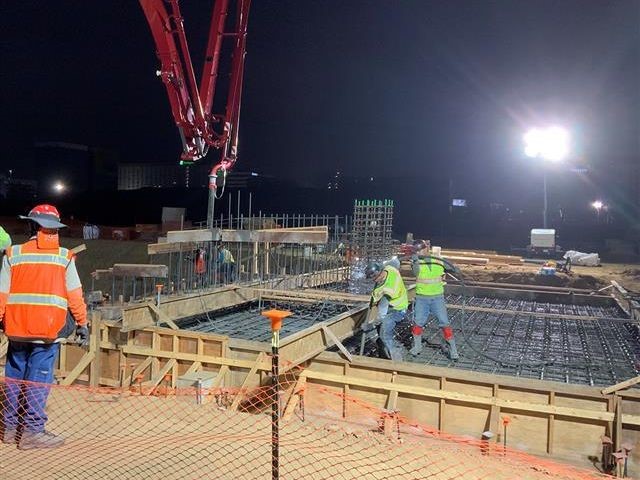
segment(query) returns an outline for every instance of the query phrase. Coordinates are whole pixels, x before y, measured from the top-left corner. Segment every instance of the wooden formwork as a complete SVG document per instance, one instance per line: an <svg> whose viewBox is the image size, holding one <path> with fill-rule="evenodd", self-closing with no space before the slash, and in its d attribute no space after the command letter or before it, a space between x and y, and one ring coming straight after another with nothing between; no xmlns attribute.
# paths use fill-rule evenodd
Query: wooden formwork
<svg viewBox="0 0 640 480"><path fill-rule="evenodd" d="M322 385L348 396L356 397L380 408L397 409L404 416L419 423L433 426L446 433L470 436L479 440L485 431L493 431L494 441L502 442L504 433L502 417L509 416L508 446L539 455L562 459L584 466L592 465L590 458L600 458L602 451L601 437L605 435L613 439L615 451L625 442L636 446L640 438L640 393L627 390L604 396L598 388L569 385L555 382L519 379L511 377L405 363L355 356L352 362L348 362L335 353L325 352L311 359L301 375L308 384ZM629 466L634 470L640 460L640 454L633 450ZM345 417L349 416L348 402L344 404Z"/></svg>

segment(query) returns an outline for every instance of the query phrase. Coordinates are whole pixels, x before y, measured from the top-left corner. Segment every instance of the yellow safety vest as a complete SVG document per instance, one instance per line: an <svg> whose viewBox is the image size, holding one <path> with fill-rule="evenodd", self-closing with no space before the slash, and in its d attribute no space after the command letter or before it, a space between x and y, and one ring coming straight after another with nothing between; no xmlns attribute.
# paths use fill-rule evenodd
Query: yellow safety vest
<svg viewBox="0 0 640 480"><path fill-rule="evenodd" d="M400 273L397 269L389 265L384 267L383 271L388 272L385 281L381 284L376 286L372 293L372 300L375 305L386 295L389 299L389 305L396 310L406 310L408 306L408 298L406 289Z"/></svg>
<svg viewBox="0 0 640 480"><path fill-rule="evenodd" d="M444 294L444 283L442 278L445 273L443 263L433 260L429 263L420 259L419 264L419 271L416 280L416 294L426 296L435 296Z"/></svg>

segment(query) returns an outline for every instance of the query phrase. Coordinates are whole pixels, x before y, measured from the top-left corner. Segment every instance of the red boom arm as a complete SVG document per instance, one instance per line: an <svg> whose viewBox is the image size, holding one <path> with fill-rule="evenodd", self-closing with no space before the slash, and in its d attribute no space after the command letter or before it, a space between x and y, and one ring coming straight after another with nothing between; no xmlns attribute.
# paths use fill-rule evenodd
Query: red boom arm
<svg viewBox="0 0 640 480"><path fill-rule="evenodd" d="M151 29L156 46L161 69L157 73L165 84L175 122L178 127L183 144L182 161L192 162L204 157L210 147L220 150L219 162L212 168L213 179L219 170L228 170L234 165L237 155L238 132L248 17L250 0L215 0L210 27L204 66L199 91L188 47L182 18L177 0L139 0ZM226 39L232 40L230 70L225 109L223 113L212 113L215 97L223 44ZM234 14L234 19L227 19L230 11ZM215 183L211 187L215 189Z"/></svg>

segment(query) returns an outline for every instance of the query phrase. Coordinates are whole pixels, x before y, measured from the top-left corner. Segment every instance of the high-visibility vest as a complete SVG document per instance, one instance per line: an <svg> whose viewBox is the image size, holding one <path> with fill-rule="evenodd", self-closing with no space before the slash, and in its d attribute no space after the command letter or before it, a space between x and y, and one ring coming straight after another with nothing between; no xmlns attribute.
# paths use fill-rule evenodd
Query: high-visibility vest
<svg viewBox="0 0 640 480"><path fill-rule="evenodd" d="M443 277L445 273L443 264L434 259L429 262L421 260L419 262L419 271L416 280L416 294L419 295L429 296L444 295L444 286Z"/></svg>
<svg viewBox="0 0 640 480"><path fill-rule="evenodd" d="M20 245L14 245L7 252L7 259L10 266L11 282L4 317L4 325L6 336L15 339L54 341L65 324L68 306L66 282L66 270L74 255L67 248L38 249L36 241L32 240Z"/></svg>
<svg viewBox="0 0 640 480"><path fill-rule="evenodd" d="M373 304L378 303L383 296L387 296L389 300L389 305L396 310L406 310L408 306L408 298L406 289L400 273L395 267L388 265L382 270L388 273L383 283L375 287L372 293Z"/></svg>

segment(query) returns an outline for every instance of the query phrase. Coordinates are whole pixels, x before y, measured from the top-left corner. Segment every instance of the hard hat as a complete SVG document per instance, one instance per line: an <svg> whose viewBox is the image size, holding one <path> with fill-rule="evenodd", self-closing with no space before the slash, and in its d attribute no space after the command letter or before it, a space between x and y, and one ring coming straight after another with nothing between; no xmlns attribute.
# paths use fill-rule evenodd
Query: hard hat
<svg viewBox="0 0 640 480"><path fill-rule="evenodd" d="M11 238L7 232L1 227L0 228L0 252L4 251L5 250L11 246L12 242Z"/></svg>
<svg viewBox="0 0 640 480"><path fill-rule="evenodd" d="M372 262L366 267L365 272L365 276L369 279L374 278L382 271L383 267L381 263L379 262Z"/></svg>
<svg viewBox="0 0 640 480"><path fill-rule="evenodd" d="M60 215L56 207L46 204L42 204L34 207L27 216L19 216L19 218L33 221L44 228L55 229L66 227L67 226L60 222Z"/></svg>

